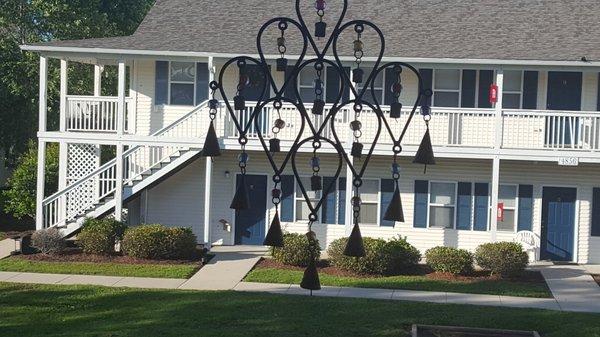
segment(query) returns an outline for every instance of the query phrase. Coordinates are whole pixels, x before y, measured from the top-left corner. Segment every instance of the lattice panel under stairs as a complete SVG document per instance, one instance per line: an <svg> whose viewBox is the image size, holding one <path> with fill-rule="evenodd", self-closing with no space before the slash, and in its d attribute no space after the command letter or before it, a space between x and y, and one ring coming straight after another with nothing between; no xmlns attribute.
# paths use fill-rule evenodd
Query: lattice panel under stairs
<svg viewBox="0 0 600 337"><path fill-rule="evenodd" d="M68 144L67 174L66 181L67 186L75 182L94 171L99 167L100 161L100 146L92 144ZM67 198L67 215L92 204L95 199L98 192L98 183L93 180L90 180L77 188L70 193Z"/></svg>

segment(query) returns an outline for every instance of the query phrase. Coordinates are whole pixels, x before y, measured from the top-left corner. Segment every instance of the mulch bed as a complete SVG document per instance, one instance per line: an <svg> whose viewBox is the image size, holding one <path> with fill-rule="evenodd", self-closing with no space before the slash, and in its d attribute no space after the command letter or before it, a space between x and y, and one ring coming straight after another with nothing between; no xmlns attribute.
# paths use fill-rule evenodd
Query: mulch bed
<svg viewBox="0 0 600 337"><path fill-rule="evenodd" d="M135 264L162 264L166 265L181 264L202 264L202 257L200 251L193 259L181 260L157 260L141 259L122 255L117 253L109 256L88 254L83 253L80 249L67 249L64 253L56 255L37 254L23 255L16 255L15 257L22 259L33 261L58 262L81 262L104 263Z"/></svg>
<svg viewBox="0 0 600 337"><path fill-rule="evenodd" d="M425 265L420 265L406 275L409 276L424 276L428 279L467 282L476 282L490 280L499 280L501 276L495 275L490 275L490 273L485 271L476 271L471 275L454 275L450 273L445 273L435 272ZM319 272L335 276L362 278L369 278L384 277L386 276L368 275L357 274L349 271L342 270L334 266L331 266L327 260L320 260L318 264ZM288 270L303 271L305 268L287 265L277 262L270 258L263 258L254 268L272 268ZM509 279L511 281L530 283L544 283L545 281L541 273L534 271L525 271L521 276ZM600 283L600 275L597 275L596 281Z"/></svg>

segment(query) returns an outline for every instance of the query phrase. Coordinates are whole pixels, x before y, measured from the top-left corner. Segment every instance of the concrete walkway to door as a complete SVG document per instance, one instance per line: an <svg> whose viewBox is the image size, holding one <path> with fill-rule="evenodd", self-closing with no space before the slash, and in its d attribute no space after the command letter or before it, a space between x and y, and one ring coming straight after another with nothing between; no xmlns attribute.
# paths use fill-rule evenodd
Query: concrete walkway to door
<svg viewBox="0 0 600 337"><path fill-rule="evenodd" d="M211 253L215 254L211 261L201 269L187 281L180 286L179 289L208 290L232 290L245 276L268 250L268 247L258 246L216 246L211 249Z"/></svg>
<svg viewBox="0 0 600 337"><path fill-rule="evenodd" d="M586 266L574 265L548 265L534 268L540 270L546 281L554 297L562 310L567 311L594 312L600 312L600 287L591 276L590 272Z"/></svg>

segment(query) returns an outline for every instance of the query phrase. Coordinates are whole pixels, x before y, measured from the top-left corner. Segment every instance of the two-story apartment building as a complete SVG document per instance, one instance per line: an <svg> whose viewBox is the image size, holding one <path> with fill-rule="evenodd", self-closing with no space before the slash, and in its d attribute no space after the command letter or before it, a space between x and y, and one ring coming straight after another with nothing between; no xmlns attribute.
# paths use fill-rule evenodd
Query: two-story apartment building
<svg viewBox="0 0 600 337"><path fill-rule="evenodd" d="M382 219L394 188L389 180L391 148L389 136L378 140L361 192L363 202L361 220L362 236L383 237L404 236L421 251L439 245L472 249L484 242L513 239L518 231L533 231L540 239L540 259L600 263L600 36L595 30L599 23L600 2L590 0L502 1L480 0L452 1L412 0L399 2L351 1L347 17L367 19L379 25L386 37L385 61L405 61L418 68L425 84L433 89L431 133L437 164L426 169L411 163L426 126L417 118L409 127L402 154L400 187L406 222L396 223ZM208 85L229 58L239 55L256 55L256 32L265 21L275 16L293 16L293 1L159 0L132 36L72 41L58 41L21 47L40 54L40 106L37 228L60 226L67 233L75 232L84 217L112 214L132 224L157 223L191 227L205 245L261 244L275 209L270 205L271 171L254 132L250 134L247 184L251 192L251 209L236 213L228 207L239 180L237 132L223 107L215 122L224 155L212 158L199 156L208 126ZM344 169L313 227L322 245L349 234L352 227L346 191L350 190L348 170ZM289 169L282 182L281 218L286 231L306 232L308 210ZM46 127L47 76L50 58L60 59L60 127L54 131ZM61 159L59 192L43 196L45 147L48 142L59 142ZM95 90L87 96L69 95L67 74L70 62L87 63L94 72ZM279 136L284 152L300 130L299 113L293 106L284 105L279 114L286 124ZM118 96L100 97L103 67L118 68ZM305 101L313 100L314 70L308 68L297 76L298 91ZM389 105L391 75L384 73L376 79L374 92L378 101ZM417 77L404 73L402 100L405 106L412 105L417 88ZM338 155L325 153L321 155L323 177L331 182ZM373 139L376 122L372 111L363 112L361 119L365 139ZM272 121L279 117L270 106L260 113L263 134L270 138ZM340 82L325 70L325 99L330 104ZM273 78L281 85L288 74L276 69L277 52L267 52ZM227 91L233 98L238 74L228 70L223 80ZM348 110L336 115L336 130L349 133ZM102 147L115 147L116 159L104 160L100 155ZM332 0L324 20L333 25L337 8ZM261 87L260 72L251 72L251 87ZM488 93L493 84L497 87L498 101L491 104ZM366 53L362 68L373 67L374 56ZM311 148L305 147L306 174L308 178ZM353 56L341 57L349 69L355 67ZM260 91L246 93L248 101L261 99ZM306 0L307 14L314 4ZM398 131L403 124L391 123ZM239 118L250 115L250 107Z"/></svg>

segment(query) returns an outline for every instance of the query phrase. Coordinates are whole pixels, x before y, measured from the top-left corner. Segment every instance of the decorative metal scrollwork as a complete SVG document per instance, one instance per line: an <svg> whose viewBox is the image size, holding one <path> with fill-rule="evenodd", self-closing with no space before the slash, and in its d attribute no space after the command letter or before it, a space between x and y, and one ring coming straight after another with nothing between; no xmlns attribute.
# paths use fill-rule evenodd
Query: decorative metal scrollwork
<svg viewBox="0 0 600 337"><path fill-rule="evenodd" d="M398 158L402 151L402 142L409 126L420 104L420 111L427 128L413 162L428 165L435 164L429 130L431 110L427 102L433 91L424 87L419 71L408 63L399 62L381 63L385 48L385 41L382 31L373 23L363 20L354 20L343 23L349 1L343 0L341 14L320 49L314 39L326 38L328 27L325 21L327 6L325 0L315 0L316 19L314 35L309 30L300 9L300 0L296 0L295 8L297 19L278 17L268 20L259 30L256 41L259 59L243 56L232 58L223 65L217 80L210 83L212 98L209 103L211 120L202 155L209 157L221 155L213 122L219 102L216 98L217 90L225 104L226 109L236 129L241 150L238 160L241 176L230 207L238 211L251 207L245 180L246 168L250 159L245 147L253 125L273 172L272 202L276 211L263 244L280 248L284 243L279 213L282 191L282 174L287 166L291 165L295 179L310 212L307 237L311 245L315 243L316 235L312 230L312 224L319 220L319 212L327 195L335 186L345 162L352 175L351 180L353 188L351 199L353 227L344 254L358 258L366 256L359 225L362 201L359 195L364 176L382 131L387 132L392 142L390 151L392 155L391 176L394 182L394 193L389 206L384 214L384 220L403 222L404 218L399 190L400 168ZM287 126L281 115L283 104L291 104L300 116L301 124L295 139L279 165L275 160L275 153L281 152L281 144L277 134ZM387 119L398 120L402 115L403 106L399 99L403 89L402 74L406 71L412 72L418 80L418 91L400 134L396 136ZM273 78L262 47L264 32L273 24L280 31L274 43L280 56L276 60L276 70L286 74L283 85L278 88ZM308 188L301 180L297 160L300 148L307 143L312 146L310 190L323 192L315 204L308 195ZM318 123L314 123L296 85L299 74L307 66L315 69L314 92L311 113ZM390 88L383 88L390 91L391 99L389 115L384 113L375 93L375 82L377 77L390 68L394 81ZM346 29L352 29L356 37L348 49L353 50L355 66L351 74L346 72L338 51L338 39ZM346 150L335 126L336 114L349 108L354 114L349 126L352 132L352 144L349 155ZM338 159L334 177L325 185L321 175L321 161L319 155L324 143L334 149ZM378 37L380 49L375 60L373 69L368 75L362 65L366 47L364 36L365 30L373 30ZM330 108L325 109L323 73L326 67L333 70L340 80L339 91ZM260 99L249 107L245 95L252 83L248 70L250 66L257 67L265 81L259 85ZM362 118L365 106L373 111L377 120L377 129L373 139L369 142L362 138ZM292 66L287 58L289 42L287 35L290 29L296 29L302 36L302 51ZM314 255L311 260L304 274L301 286L312 291L321 289ZM232 66L238 66L238 81L232 107L224 87L224 73ZM272 136L266 141L263 132L263 110L270 105L278 116L271 127ZM287 97L288 88L293 88L296 97ZM307 126L311 136L303 138L304 131ZM352 158L360 158L361 165L355 165ZM344 98L344 93L349 89L352 97ZM308 48L314 56L307 57ZM333 59L327 56L330 48Z"/></svg>

